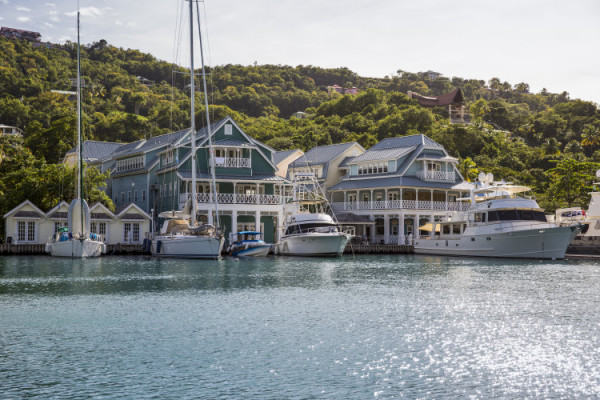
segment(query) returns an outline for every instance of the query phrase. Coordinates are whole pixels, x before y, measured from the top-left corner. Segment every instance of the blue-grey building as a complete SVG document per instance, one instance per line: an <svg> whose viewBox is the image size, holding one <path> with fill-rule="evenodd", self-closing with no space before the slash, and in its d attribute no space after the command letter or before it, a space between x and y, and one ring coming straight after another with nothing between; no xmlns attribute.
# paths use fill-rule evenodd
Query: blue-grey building
<svg viewBox="0 0 600 400"><path fill-rule="evenodd" d="M339 168L346 171L345 177L336 185L328 188L333 210L337 213L352 214L368 217L374 224L365 224L357 226L357 234L372 243L404 243L409 235L416 235L419 227L428 222L441 219L454 211L464 210L470 204L457 200L462 197L468 197L472 184L465 181L456 167L458 160L447 153L443 146L423 134L384 139L359 156L345 159Z"/></svg>

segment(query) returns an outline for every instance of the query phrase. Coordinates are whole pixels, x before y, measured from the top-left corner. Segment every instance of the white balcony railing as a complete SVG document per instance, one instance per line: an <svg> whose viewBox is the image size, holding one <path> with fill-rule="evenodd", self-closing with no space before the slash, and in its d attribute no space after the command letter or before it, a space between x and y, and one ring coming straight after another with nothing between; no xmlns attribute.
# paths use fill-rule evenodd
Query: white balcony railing
<svg viewBox="0 0 600 400"><path fill-rule="evenodd" d="M241 158L219 157L215 157L215 167L238 168L251 168L251 158Z"/></svg>
<svg viewBox="0 0 600 400"><path fill-rule="evenodd" d="M455 181L455 172L453 171L448 172L442 171L428 171L422 170L417 172L417 178L428 181Z"/></svg>
<svg viewBox="0 0 600 400"><path fill-rule="evenodd" d="M219 204L247 204L270 205L274 205L283 204L287 196L275 195L270 195L262 194L258 195L252 194L219 193L215 196ZM207 193L197 193L196 195L198 203L210 203L214 201L214 197ZM181 193L179 196L179 201L181 205L185 204L192 194L189 193Z"/></svg>
<svg viewBox="0 0 600 400"><path fill-rule="evenodd" d="M375 201L371 202L367 201L358 202L332 202L331 206L334 211L373 210L394 210L398 209L417 210L444 211L466 211L470 206L470 202L451 202L435 201L413 200L389 200L387 201Z"/></svg>

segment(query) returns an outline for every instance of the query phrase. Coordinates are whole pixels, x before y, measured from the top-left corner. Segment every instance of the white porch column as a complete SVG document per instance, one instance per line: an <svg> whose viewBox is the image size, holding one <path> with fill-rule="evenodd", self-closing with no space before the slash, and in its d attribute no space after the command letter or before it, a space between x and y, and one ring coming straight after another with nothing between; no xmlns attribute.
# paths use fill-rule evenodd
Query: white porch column
<svg viewBox="0 0 600 400"><path fill-rule="evenodd" d="M431 193L431 197L430 200L431 198L430 207L428 208L432 209L434 208L433 206L434 196L434 192L432 188L430 195Z"/></svg>
<svg viewBox="0 0 600 400"><path fill-rule="evenodd" d="M260 203L259 199L260 201L259 187L259 183L257 183L256 186L256 192L255 190L256 196L256 204L260 204ZM257 231L259 231L258 228Z"/></svg>
<svg viewBox="0 0 600 400"><path fill-rule="evenodd" d="M284 225L283 217L284 218L282 209L278 211L277 219L276 232L275 243L278 243L280 239L282 232L282 228Z"/></svg>
<svg viewBox="0 0 600 400"><path fill-rule="evenodd" d="M232 213L231 232L233 233L237 233L238 230L237 225L237 216L238 218L237 210L233 210Z"/></svg>
<svg viewBox="0 0 600 400"><path fill-rule="evenodd" d="M261 225L260 224L260 211L256 211L255 214L255 230L258 232L260 232ZM263 233L262 231L261 233Z"/></svg>
<svg viewBox="0 0 600 400"><path fill-rule="evenodd" d="M236 198L237 194L236 187L237 183L235 182L233 182L233 203L236 204L237 202L237 196Z"/></svg>
<svg viewBox="0 0 600 400"><path fill-rule="evenodd" d="M448 191L445 191L445 209L447 212L448 208Z"/></svg>
<svg viewBox="0 0 600 400"><path fill-rule="evenodd" d="M370 209L374 209L373 204L374 204L373 201L373 189L371 189L370 194Z"/></svg>
<svg viewBox="0 0 600 400"><path fill-rule="evenodd" d="M401 187L399 190L399 203L401 210L403 207L403 190Z"/></svg>
<svg viewBox="0 0 600 400"><path fill-rule="evenodd" d="M404 216L401 212L398 217L399 219L398 236L397 241L398 239L398 244L404 244L405 240L404 231Z"/></svg>
<svg viewBox="0 0 600 400"><path fill-rule="evenodd" d="M417 189L415 189L415 193L416 193L415 197L415 201L416 209L419 209L419 200L418 200L419 198L418 193L419 195L419 190Z"/></svg>
<svg viewBox="0 0 600 400"><path fill-rule="evenodd" d="M421 219L419 214L417 214L414 221L414 225L413 240L419 237L419 235L420 219Z"/></svg>
<svg viewBox="0 0 600 400"><path fill-rule="evenodd" d="M390 218L389 220L389 215L385 214L384 217L384 243L387 244L389 243L389 234L390 228L389 224Z"/></svg>
<svg viewBox="0 0 600 400"><path fill-rule="evenodd" d="M372 224L371 231L371 236L369 240L370 244L376 244L375 233L376 235L376 224L375 222ZM375 221L375 217L374 219L373 217L373 221Z"/></svg>
<svg viewBox="0 0 600 400"><path fill-rule="evenodd" d="M386 187L384 190L384 200L385 208L388 209L390 208L388 202L388 190Z"/></svg>

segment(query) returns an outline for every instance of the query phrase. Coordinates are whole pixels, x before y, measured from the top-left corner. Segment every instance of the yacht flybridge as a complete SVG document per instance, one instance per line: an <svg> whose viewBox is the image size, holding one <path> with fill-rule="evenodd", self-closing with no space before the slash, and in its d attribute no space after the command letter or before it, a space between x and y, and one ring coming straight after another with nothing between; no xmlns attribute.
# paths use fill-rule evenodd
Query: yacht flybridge
<svg viewBox="0 0 600 400"><path fill-rule="evenodd" d="M578 225L561 226L547 221L545 214L534 199L518 196L531 188L503 182L493 182L493 176L480 174L478 188L472 190L470 198L471 206L466 213L458 213L444 221L428 224L419 229L430 232L427 236L415 239L414 246L415 253L445 255L549 259L562 259L570 242L579 231Z"/></svg>

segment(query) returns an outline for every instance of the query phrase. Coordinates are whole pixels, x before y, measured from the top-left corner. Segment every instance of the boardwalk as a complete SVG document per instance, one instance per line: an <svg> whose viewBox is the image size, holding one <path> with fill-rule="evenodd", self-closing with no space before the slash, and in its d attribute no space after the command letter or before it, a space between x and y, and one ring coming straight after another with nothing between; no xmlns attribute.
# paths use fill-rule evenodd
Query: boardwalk
<svg viewBox="0 0 600 400"><path fill-rule="evenodd" d="M344 253L349 254L368 254L372 253L391 254L408 254L413 253L413 245L383 244L348 244L345 249Z"/></svg>

